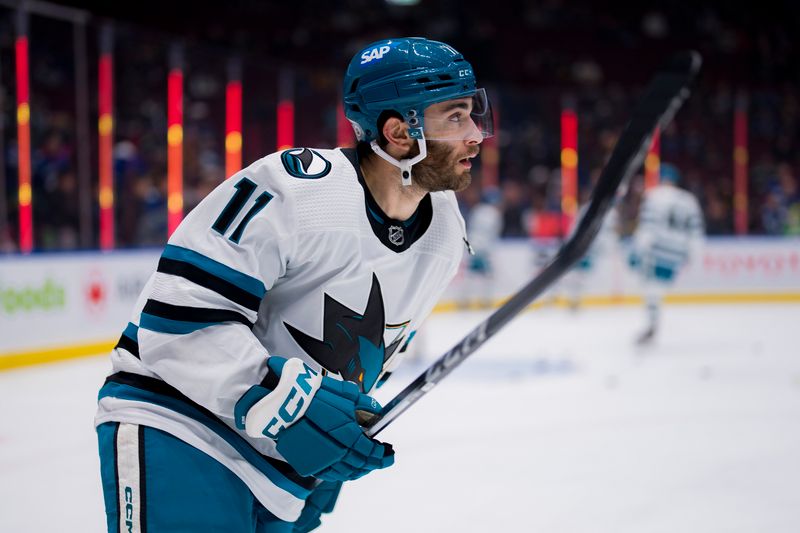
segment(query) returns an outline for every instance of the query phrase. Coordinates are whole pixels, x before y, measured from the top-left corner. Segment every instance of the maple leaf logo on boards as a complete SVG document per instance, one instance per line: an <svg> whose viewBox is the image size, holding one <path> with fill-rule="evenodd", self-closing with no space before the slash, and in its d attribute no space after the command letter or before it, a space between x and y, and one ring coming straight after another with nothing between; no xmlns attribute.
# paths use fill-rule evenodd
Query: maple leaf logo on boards
<svg viewBox="0 0 800 533"><path fill-rule="evenodd" d="M102 274L99 270L92 270L89 274L84 283L83 289L84 298L88 311L92 313L100 312L105 309L108 297L108 291L106 282Z"/></svg>

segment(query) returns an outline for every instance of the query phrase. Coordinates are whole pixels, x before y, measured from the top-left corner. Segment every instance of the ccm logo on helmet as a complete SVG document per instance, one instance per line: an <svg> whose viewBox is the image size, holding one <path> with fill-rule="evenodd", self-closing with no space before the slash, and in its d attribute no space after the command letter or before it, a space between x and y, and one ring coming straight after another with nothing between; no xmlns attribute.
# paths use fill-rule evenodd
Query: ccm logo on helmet
<svg viewBox="0 0 800 533"><path fill-rule="evenodd" d="M376 59L380 59L390 50L390 46L384 45L379 47L364 51L361 55L362 60L360 63L362 65Z"/></svg>

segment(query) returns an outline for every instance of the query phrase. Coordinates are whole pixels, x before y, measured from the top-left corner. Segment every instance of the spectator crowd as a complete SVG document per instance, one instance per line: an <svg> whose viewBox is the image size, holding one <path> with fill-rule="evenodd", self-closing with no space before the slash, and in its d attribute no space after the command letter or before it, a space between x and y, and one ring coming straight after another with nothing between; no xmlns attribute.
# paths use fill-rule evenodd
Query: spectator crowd
<svg viewBox="0 0 800 533"><path fill-rule="evenodd" d="M395 6L363 0L331 1L320 14L296 13L292 24L286 24L285 5L272 5L274 21L282 20L280 29L266 37L229 14L211 20L187 17L182 27L149 26L120 10L92 14L114 19L114 178L117 247L160 246L167 240L166 187L166 89L169 47L183 42L185 71L184 122L184 205L187 212L224 178L225 70L230 57L242 59L244 164L274 151L278 79L290 71L295 109L295 144L331 148L337 141L337 103L342 70L351 54L367 42L388 35L423 34L453 43L472 62L482 83L486 85L498 116L499 184L504 237L528 237L536 233L537 219L560 212L560 111L566 104L576 110L579 125L578 176L581 201L586 200L648 76L670 51L691 46L704 54L705 71L689 102L661 137L661 160L678 166L683 176L681 184L701 199L709 235L728 235L734 233L733 140L734 109L745 101L748 121L748 233L762 235L800 235L800 58L794 42L800 20L797 7L786 1L769 11L738 12L725 5L698 7L684 0L659 9L601 10L589 2L502 3L490 12L485 4L470 0ZM33 212L36 251L80 248L80 194L97 198L96 132L90 139L76 138L72 25L36 15L30 23L30 66ZM0 253L17 249L17 146L14 55L14 11L0 7L0 184ZM78 143L92 143L92 191L81 191L76 174L76 148ZM632 231L644 182L639 174L620 208L624 234ZM483 182L479 165L475 166L473 186L460 197L465 212L480 199ZM93 237L97 243L97 201L93 201ZM90 68L90 87L97 87L96 68ZM90 38L97 35L97 23L85 28ZM97 100L94 94L90 108L96 121ZM226 37L225 25L241 24Z"/></svg>

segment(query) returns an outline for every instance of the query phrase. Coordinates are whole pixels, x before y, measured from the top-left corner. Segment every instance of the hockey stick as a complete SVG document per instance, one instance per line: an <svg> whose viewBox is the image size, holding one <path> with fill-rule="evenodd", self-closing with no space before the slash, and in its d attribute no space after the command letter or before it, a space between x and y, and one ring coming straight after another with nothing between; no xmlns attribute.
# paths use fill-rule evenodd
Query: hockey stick
<svg viewBox="0 0 800 533"><path fill-rule="evenodd" d="M623 131L598 181L586 212L579 222L577 229L540 273L446 353L430 365L428 369L388 402L380 414L362 422L368 436L375 436L459 365L564 274L586 253L614 199L617 189L639 168L656 126L664 129L689 95L689 86L699 71L702 59L697 52L689 51L676 55L657 72L634 109L631 119Z"/></svg>

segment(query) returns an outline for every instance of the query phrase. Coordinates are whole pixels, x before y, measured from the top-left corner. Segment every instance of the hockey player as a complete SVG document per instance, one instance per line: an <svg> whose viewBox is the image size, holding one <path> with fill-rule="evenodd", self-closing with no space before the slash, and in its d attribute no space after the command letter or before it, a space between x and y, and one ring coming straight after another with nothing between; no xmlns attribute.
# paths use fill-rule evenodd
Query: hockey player
<svg viewBox="0 0 800 533"><path fill-rule="evenodd" d="M581 300L586 288L587 282L593 271L596 271L598 262L606 260L615 253L619 240L619 215L616 207L612 207L608 212L603 220L597 235L585 255L581 258L573 269L566 277L564 284L567 305L573 311L577 311L581 305ZM585 203L579 210L569 236L571 237L576 230L580 220L584 215L589 203Z"/></svg>
<svg viewBox="0 0 800 533"><path fill-rule="evenodd" d="M368 394L399 362L401 349L430 311L456 272L465 244L465 228L453 192L469 185L471 163L484 137L491 135L491 113L484 90L477 88L471 65L451 46L420 37L377 41L354 56L344 77L344 106L359 141L356 150L294 148L265 157L230 177L190 212L169 241L111 358L113 369L100 391L96 418L108 531L122 531L262 533L308 531L320 524L320 513L331 511L342 483L394 464L392 446L367 437L357 422L357 412L377 413L381 408Z"/></svg>
<svg viewBox="0 0 800 533"><path fill-rule="evenodd" d="M468 256L465 275L465 303L468 307L476 307L480 309L485 309L493 307L493 298L494 272L491 256L500 238L502 227L502 211L499 206L501 200L499 191L495 188L490 188L481 193L480 201L473 206L467 215L467 230L469 241L475 252Z"/></svg>
<svg viewBox="0 0 800 533"><path fill-rule="evenodd" d="M644 295L647 312L647 326L637 339L637 344L646 344L652 340L657 331L659 324L661 302L665 291L674 283L676 276L689 259L698 253L704 239L704 223L701 209L697 200L690 192L678 187L680 175L677 169L669 163L661 163L660 184L645 193L640 207L637 227L633 239L630 264L643 277Z"/></svg>

